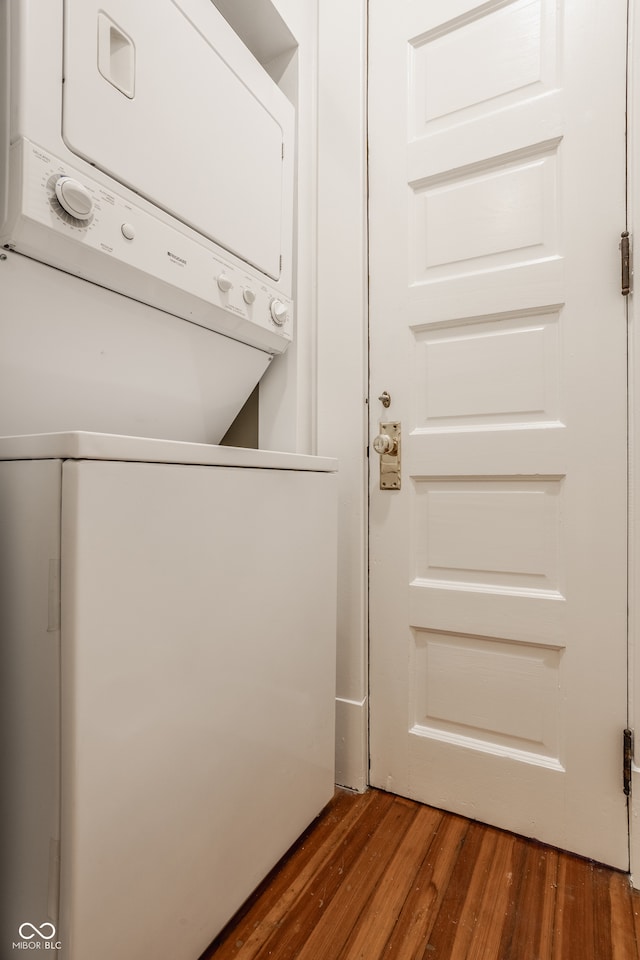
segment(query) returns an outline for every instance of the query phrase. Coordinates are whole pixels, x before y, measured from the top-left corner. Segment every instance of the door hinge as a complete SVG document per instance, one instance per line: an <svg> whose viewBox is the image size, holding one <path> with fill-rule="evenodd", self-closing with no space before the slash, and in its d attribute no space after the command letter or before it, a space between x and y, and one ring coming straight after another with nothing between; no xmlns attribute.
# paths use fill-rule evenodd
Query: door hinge
<svg viewBox="0 0 640 960"><path fill-rule="evenodd" d="M631 792L632 770L632 764L634 752L634 735L633 731L629 729L625 729L623 733L623 787L625 796L630 796Z"/></svg>
<svg viewBox="0 0 640 960"><path fill-rule="evenodd" d="M619 247L621 254L621 292L623 296L628 296L631 291L630 245L630 237L628 231L624 231L621 235L621 239Z"/></svg>

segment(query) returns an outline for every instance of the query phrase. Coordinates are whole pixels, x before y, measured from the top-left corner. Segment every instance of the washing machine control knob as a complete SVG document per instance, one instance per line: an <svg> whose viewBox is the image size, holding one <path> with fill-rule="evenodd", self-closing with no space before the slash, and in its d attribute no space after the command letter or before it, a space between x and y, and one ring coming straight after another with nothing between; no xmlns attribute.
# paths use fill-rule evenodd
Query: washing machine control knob
<svg viewBox="0 0 640 960"><path fill-rule="evenodd" d="M283 326L287 319L288 315L288 310L287 305L277 298L271 301L270 310L271 317L274 323L278 326Z"/></svg>
<svg viewBox="0 0 640 960"><path fill-rule="evenodd" d="M55 184L55 191L57 199L64 211L74 218L81 221L87 221L91 218L93 211L93 199L89 191L76 179L63 175L58 178Z"/></svg>

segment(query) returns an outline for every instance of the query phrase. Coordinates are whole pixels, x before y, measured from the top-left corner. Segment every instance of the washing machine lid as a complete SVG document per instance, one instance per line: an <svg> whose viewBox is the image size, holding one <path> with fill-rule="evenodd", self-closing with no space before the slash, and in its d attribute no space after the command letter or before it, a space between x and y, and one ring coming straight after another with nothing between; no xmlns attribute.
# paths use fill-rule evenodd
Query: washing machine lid
<svg viewBox="0 0 640 960"><path fill-rule="evenodd" d="M337 459L276 451L260 450L168 440L78 431L71 431L6 437L0 437L0 460L50 459L116 460L122 461L198 465L322 472L333 472L337 470Z"/></svg>

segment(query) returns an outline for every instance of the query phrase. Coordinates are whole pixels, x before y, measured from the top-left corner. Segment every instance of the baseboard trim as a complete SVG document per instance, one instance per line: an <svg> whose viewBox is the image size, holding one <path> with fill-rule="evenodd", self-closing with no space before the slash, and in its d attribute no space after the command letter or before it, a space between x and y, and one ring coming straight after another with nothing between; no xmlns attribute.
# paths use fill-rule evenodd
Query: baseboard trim
<svg viewBox="0 0 640 960"><path fill-rule="evenodd" d="M368 709L367 698L359 701L336 698L336 784L358 792L364 792L368 785Z"/></svg>

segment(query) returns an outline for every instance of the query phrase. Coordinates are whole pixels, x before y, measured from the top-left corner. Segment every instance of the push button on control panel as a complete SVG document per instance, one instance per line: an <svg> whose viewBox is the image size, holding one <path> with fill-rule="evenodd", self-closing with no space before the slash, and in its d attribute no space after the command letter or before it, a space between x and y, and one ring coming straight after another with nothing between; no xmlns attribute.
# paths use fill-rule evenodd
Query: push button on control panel
<svg viewBox="0 0 640 960"><path fill-rule="evenodd" d="M121 226L121 230L122 234L125 238L129 240L133 240L135 236L135 228L129 223L123 223Z"/></svg>

